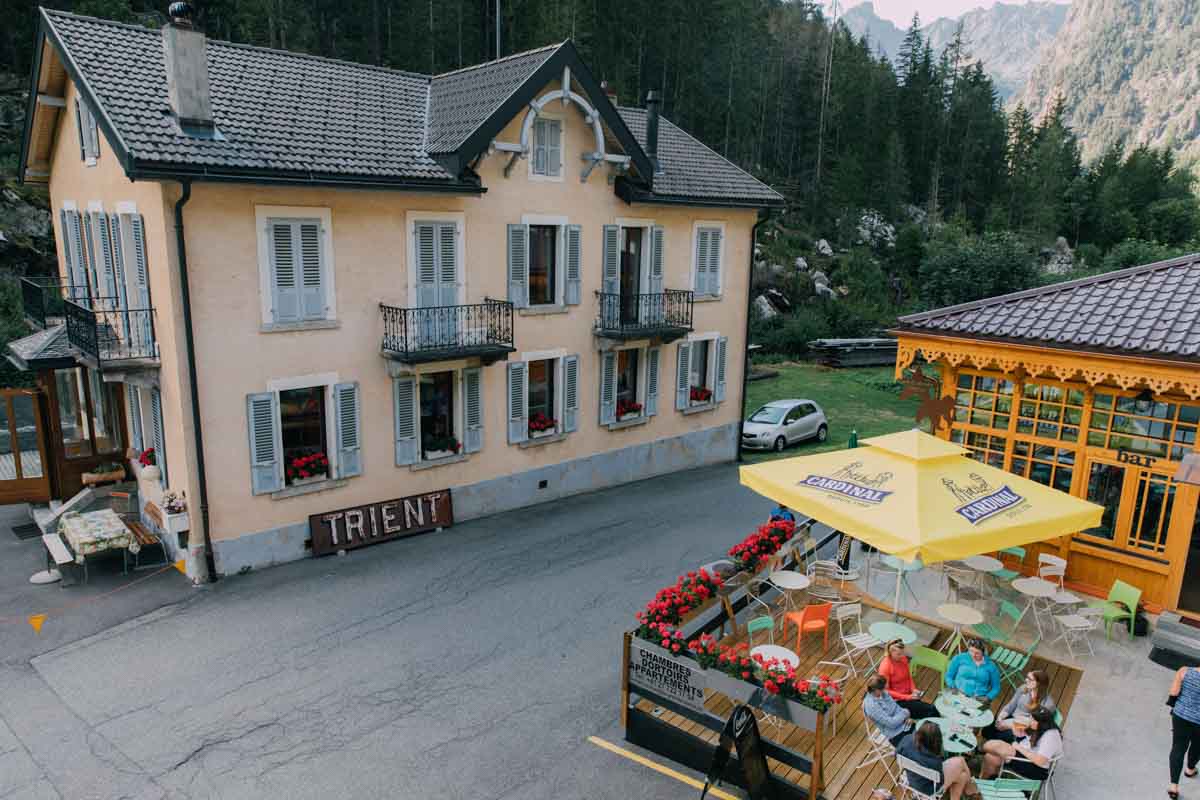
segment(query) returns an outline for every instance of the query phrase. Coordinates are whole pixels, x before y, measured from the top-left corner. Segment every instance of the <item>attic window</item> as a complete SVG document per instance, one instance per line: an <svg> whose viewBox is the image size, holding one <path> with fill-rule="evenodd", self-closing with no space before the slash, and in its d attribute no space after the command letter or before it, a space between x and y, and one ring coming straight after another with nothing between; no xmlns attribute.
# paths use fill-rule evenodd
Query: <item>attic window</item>
<svg viewBox="0 0 1200 800"><path fill-rule="evenodd" d="M78 97L75 102L75 113L81 158L89 166L96 165L99 154L99 142L97 122L88 104Z"/></svg>
<svg viewBox="0 0 1200 800"><path fill-rule="evenodd" d="M535 121L534 128L533 159L533 175L556 177L561 175L562 160L561 135L561 120L540 118Z"/></svg>

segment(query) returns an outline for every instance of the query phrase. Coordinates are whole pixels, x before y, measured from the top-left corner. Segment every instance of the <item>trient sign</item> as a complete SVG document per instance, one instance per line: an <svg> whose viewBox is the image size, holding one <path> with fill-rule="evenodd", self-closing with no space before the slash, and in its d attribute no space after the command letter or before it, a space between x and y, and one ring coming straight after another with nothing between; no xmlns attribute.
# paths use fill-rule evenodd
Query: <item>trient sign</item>
<svg viewBox="0 0 1200 800"><path fill-rule="evenodd" d="M454 522L450 489L309 516L309 523L313 555L318 556L451 526Z"/></svg>

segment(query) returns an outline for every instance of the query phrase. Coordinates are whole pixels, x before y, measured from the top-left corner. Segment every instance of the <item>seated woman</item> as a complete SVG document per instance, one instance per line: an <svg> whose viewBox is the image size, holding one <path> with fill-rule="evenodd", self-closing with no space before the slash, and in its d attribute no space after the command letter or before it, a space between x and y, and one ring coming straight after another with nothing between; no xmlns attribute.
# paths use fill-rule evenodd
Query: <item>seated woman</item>
<svg viewBox="0 0 1200 800"><path fill-rule="evenodd" d="M887 691L899 706L909 711L912 719L922 719L941 716L936 708L931 704L920 699L923 693L915 688L909 665L909 659L902 640L896 639L887 643L885 656L878 667L878 673L885 678Z"/></svg>
<svg viewBox="0 0 1200 800"><path fill-rule="evenodd" d="M995 663L988 657L985 643L979 639L973 639L968 642L968 651L955 656L950 660L946 674L947 685L981 701L990 703L1000 693L1001 683L999 670Z"/></svg>
<svg viewBox="0 0 1200 800"><path fill-rule="evenodd" d="M1032 670L1026 676L1025 683L1001 709L994 723L983 729L982 736L984 740L998 740L1011 743L1017 739L1013 732L1015 718L1028 718L1037 707L1045 708L1053 713L1056 709L1056 705L1048 693L1049 677L1043 670Z"/></svg>
<svg viewBox="0 0 1200 800"><path fill-rule="evenodd" d="M1012 744L997 740L988 741L983 745L984 761L981 771L981 778L994 778L1005 768L1024 778L1041 781L1048 778L1050 762L1063 754L1063 738L1054 718L1054 712L1043 707L1032 710L1032 720L1023 738ZM1022 735L1021 725L1014 727L1014 733Z"/></svg>
<svg viewBox="0 0 1200 800"><path fill-rule="evenodd" d="M967 763L962 756L944 757L941 730L935 723L926 721L912 734L905 737L897 748L897 754L932 770L940 772L942 776L941 788L945 792L941 796L950 800L959 800L964 797L978 797L979 791L971 776ZM909 786L917 792L932 796L935 788L931 780L907 770L905 776ZM889 800L892 796L883 790L877 790L873 796L882 800Z"/></svg>
<svg viewBox="0 0 1200 800"><path fill-rule="evenodd" d="M873 675L867 682L862 708L866 716L895 747L911 731L912 721L910 712L899 706L896 702L885 690L887 683L882 675Z"/></svg>

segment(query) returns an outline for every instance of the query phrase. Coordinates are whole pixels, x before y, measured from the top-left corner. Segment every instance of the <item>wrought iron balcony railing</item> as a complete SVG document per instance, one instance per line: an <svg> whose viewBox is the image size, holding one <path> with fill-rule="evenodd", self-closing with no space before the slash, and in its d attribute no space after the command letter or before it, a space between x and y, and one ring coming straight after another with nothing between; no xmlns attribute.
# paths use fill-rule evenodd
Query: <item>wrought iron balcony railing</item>
<svg viewBox="0 0 1200 800"><path fill-rule="evenodd" d="M515 351L513 331L513 304L490 299L478 304L443 306L423 308L402 308L380 304L384 325L382 349L385 356L406 363L422 363L478 355L486 364L503 358Z"/></svg>
<svg viewBox="0 0 1200 800"><path fill-rule="evenodd" d="M131 309L121 307L117 298L92 298L88 300L64 300L68 340L70 345L101 366L108 362L157 360L158 356L154 331L154 309Z"/></svg>
<svg viewBox="0 0 1200 800"><path fill-rule="evenodd" d="M86 303L88 295L87 287L73 285L57 277L22 277L20 282L24 315L30 324L39 328L45 328L48 320L53 323L60 323L65 317L65 301L71 299Z"/></svg>
<svg viewBox="0 0 1200 800"><path fill-rule="evenodd" d="M629 339L649 337L670 341L682 337L692 330L694 297L692 291L668 289L658 293L636 294L598 293L599 311L595 326L596 335L608 338Z"/></svg>

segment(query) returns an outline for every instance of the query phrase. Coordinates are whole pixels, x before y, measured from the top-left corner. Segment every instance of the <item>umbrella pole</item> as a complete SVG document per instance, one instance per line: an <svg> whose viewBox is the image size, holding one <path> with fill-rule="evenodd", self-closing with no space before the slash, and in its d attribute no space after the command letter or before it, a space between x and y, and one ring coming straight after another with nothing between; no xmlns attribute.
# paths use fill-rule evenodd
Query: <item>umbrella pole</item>
<svg viewBox="0 0 1200 800"><path fill-rule="evenodd" d="M903 575L904 574L902 568L897 570L897 575L894 602L894 617L899 620L899 613L901 598L901 594Z"/></svg>

